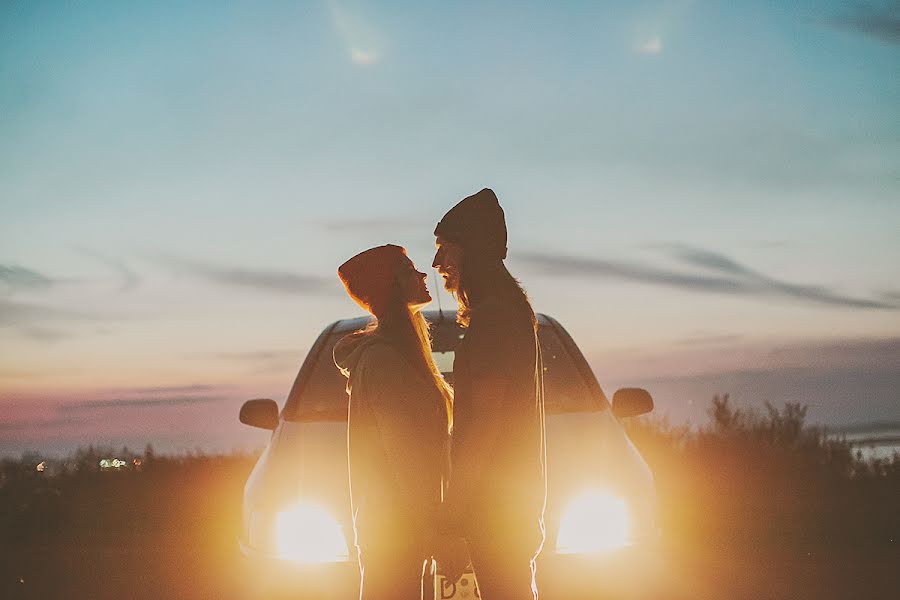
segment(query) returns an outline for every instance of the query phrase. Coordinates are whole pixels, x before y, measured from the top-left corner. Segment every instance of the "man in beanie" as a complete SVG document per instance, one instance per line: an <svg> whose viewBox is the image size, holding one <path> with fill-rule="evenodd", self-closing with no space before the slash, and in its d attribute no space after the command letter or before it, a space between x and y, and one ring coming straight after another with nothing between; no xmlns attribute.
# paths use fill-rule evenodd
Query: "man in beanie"
<svg viewBox="0 0 900 600"><path fill-rule="evenodd" d="M535 559L544 541L543 516L546 494L542 368L535 315L524 291L506 269L507 235L504 214L493 191L487 188L461 201L441 219L435 230L437 250L432 266L443 276L446 288L458 299L458 322L468 329L456 351L454 363L454 425L451 449L451 475L440 518L444 530L461 535L467 541L481 596L485 600L538 597L534 579Z"/></svg>

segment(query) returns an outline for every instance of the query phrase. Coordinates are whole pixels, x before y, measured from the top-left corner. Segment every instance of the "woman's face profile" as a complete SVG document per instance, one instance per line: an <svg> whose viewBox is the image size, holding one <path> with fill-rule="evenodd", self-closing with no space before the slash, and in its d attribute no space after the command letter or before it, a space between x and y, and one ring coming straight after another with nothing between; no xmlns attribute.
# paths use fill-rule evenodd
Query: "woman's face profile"
<svg viewBox="0 0 900 600"><path fill-rule="evenodd" d="M397 275L397 280L403 297L409 306L423 306L431 302L432 298L427 288L425 281L427 274L418 271L412 261L408 260L400 268Z"/></svg>

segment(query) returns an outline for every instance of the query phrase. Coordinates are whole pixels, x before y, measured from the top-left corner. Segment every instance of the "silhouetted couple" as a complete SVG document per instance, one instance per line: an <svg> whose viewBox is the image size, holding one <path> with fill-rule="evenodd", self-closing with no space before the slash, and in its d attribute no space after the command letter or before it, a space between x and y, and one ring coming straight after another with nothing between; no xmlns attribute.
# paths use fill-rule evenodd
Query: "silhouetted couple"
<svg viewBox="0 0 900 600"><path fill-rule="evenodd" d="M433 556L448 579L457 580L471 560L483 600L537 598L534 561L544 541L543 519L546 491L542 373L536 318L524 291L506 269L507 235L504 214L493 191L485 189L458 202L435 228L437 250L433 264L460 305L457 319L467 332L455 351L453 390L446 384L432 357L428 325L419 310L432 300L425 283L426 274L418 271L401 246L386 245L366 250L344 263L338 272L350 296L376 318L372 326L343 338L335 348L335 362L348 378L348 454L352 511L361 572L360 595L361 600L421 598L424 570Z"/></svg>

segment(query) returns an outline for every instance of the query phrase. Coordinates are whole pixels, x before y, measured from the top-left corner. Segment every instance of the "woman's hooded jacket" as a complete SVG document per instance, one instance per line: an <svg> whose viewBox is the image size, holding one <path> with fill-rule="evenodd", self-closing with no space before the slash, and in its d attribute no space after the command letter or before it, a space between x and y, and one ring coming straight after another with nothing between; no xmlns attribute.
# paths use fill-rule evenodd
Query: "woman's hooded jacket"
<svg viewBox="0 0 900 600"><path fill-rule="evenodd" d="M431 531L433 517L442 498L442 481L446 479L448 462L447 409L443 398L429 379L417 370L393 343L378 333L354 333L342 339L334 348L335 363L348 378L348 458L352 511L357 545L361 547L402 535L411 536L422 535Z"/></svg>

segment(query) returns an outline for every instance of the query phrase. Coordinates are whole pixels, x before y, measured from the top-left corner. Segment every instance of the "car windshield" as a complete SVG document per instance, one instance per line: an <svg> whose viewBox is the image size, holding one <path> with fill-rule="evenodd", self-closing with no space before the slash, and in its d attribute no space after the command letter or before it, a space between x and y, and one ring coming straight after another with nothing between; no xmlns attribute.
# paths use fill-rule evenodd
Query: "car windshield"
<svg viewBox="0 0 900 600"><path fill-rule="evenodd" d="M584 361L581 356L573 357L567 349L554 325L548 322L542 322L538 331L543 355L545 395L545 409L548 414L595 411L605 409L608 405L603 395L592 391L576 364L576 360ZM351 331L341 327L329 336L314 363L305 366L313 369L303 386L294 385L285 408L285 418L289 420L305 421L345 419L347 408L346 379L335 366L332 357L334 345ZM453 322L445 320L433 325L432 331L435 362L447 379L452 384L452 371L455 347L461 338L463 330Z"/></svg>

